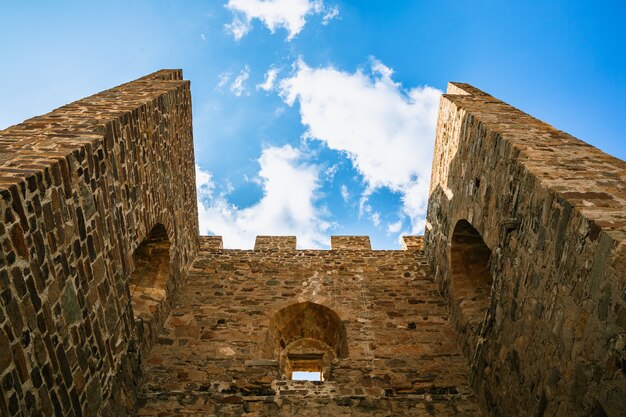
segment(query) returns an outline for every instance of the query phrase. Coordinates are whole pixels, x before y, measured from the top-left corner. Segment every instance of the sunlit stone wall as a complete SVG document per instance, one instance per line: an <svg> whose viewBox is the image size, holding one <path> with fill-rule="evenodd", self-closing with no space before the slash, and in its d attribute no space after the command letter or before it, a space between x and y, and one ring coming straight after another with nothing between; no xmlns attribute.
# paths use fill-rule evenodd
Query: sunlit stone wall
<svg viewBox="0 0 626 417"><path fill-rule="evenodd" d="M407 416L411 415L480 416L480 409L469 385L468 368L448 318L446 306L430 273L423 250L418 249L420 239L407 238L408 250L370 250L368 237L340 236L332 238L332 250L296 250L295 238L266 236L258 239L256 250L223 250L217 237L201 237L201 248L184 287L146 363L145 378L139 416L179 415L254 416ZM323 370L324 382L295 381L290 379L291 370Z"/></svg>

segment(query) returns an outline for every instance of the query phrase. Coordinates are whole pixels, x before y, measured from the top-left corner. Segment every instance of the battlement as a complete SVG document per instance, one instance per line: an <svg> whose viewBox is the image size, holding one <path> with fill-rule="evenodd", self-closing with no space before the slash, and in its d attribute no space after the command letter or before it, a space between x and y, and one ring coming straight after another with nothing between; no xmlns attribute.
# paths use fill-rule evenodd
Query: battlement
<svg viewBox="0 0 626 417"><path fill-rule="evenodd" d="M402 250L424 250L424 236L402 236Z"/></svg>
<svg viewBox="0 0 626 417"><path fill-rule="evenodd" d="M257 236L255 242L254 250L296 250L296 236Z"/></svg>
<svg viewBox="0 0 626 417"><path fill-rule="evenodd" d="M254 250L259 251L275 250L284 251L297 250L297 240L296 236L256 236ZM331 236L331 250L339 251L350 250L372 250L369 237L367 236L342 236ZM424 250L424 236L403 236L402 250ZM202 236L201 241L202 247L209 250L223 250L223 241L221 236Z"/></svg>

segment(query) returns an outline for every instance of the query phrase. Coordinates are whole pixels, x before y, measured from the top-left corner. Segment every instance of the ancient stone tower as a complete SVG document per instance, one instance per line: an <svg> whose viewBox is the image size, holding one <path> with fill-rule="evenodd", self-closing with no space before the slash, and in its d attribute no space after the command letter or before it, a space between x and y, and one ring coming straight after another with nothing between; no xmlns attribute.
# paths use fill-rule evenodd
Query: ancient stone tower
<svg viewBox="0 0 626 417"><path fill-rule="evenodd" d="M626 164L468 85L452 83L440 103L426 237L405 237L405 250L372 251L367 237L333 236L330 250L297 250L295 237L258 236L254 250L223 250L220 237L198 237L189 83L175 70L163 70L0 131L0 416L12 416L417 416L624 416L626 408ZM298 372L307 372L318 381L295 381Z"/></svg>

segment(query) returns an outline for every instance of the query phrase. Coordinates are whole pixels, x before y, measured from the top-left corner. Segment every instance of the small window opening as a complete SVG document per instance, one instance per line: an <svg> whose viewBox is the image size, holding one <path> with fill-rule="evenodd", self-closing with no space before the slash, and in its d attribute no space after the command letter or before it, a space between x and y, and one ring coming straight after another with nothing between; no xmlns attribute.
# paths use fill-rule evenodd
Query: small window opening
<svg viewBox="0 0 626 417"><path fill-rule="evenodd" d="M322 381L324 380L323 370L324 366L324 360L325 352L311 352L309 353L297 353L299 354L288 353L287 356L288 367L291 371L291 379L294 380Z"/></svg>
<svg viewBox="0 0 626 417"><path fill-rule="evenodd" d="M293 371L291 375L291 380L310 381L323 381L323 376L321 370L320 372L298 371Z"/></svg>
<svg viewBox="0 0 626 417"><path fill-rule="evenodd" d="M347 357L347 343L345 327L343 323L335 312L324 306L309 302L303 302L286 307L278 312L271 320L268 335L266 351L269 357L274 357L279 361L283 377L287 379L295 380L326 381L330 379L332 362L337 358Z"/></svg>

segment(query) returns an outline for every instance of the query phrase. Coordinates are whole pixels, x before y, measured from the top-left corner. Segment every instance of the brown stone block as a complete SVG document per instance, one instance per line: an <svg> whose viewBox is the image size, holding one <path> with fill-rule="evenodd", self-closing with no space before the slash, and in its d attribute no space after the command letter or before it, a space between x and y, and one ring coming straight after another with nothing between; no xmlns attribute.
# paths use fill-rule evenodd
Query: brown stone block
<svg viewBox="0 0 626 417"><path fill-rule="evenodd" d="M424 250L424 236L402 236L402 250Z"/></svg>
<svg viewBox="0 0 626 417"><path fill-rule="evenodd" d="M254 250L296 250L296 236L257 236L255 242Z"/></svg>
<svg viewBox="0 0 626 417"><path fill-rule="evenodd" d="M11 229L11 239L13 246L16 250L17 254L22 258L26 260L30 259L29 251L25 240L24 233L20 224L15 224Z"/></svg>
<svg viewBox="0 0 626 417"><path fill-rule="evenodd" d="M371 250L371 246L369 236L331 236L331 246L332 250Z"/></svg>

